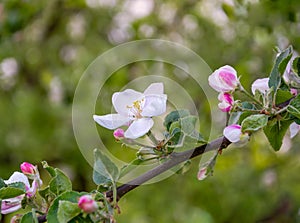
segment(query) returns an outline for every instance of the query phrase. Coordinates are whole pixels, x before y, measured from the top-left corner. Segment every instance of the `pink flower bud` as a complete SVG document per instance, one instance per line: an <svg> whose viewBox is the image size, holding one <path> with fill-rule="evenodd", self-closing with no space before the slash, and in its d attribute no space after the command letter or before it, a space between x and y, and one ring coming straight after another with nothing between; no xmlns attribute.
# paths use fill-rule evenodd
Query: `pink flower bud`
<svg viewBox="0 0 300 223"><path fill-rule="evenodd" d="M98 208L98 206L96 202L92 197L91 195L84 195L80 197L78 203L79 208L83 210L84 212L89 213L95 212Z"/></svg>
<svg viewBox="0 0 300 223"><path fill-rule="evenodd" d="M224 128L223 133L223 134L229 141L234 143L240 141L242 135L241 126L236 124L232 124L234 125L230 125Z"/></svg>
<svg viewBox="0 0 300 223"><path fill-rule="evenodd" d="M294 88L291 88L290 91L290 93L294 95L295 97L298 93L298 90Z"/></svg>
<svg viewBox="0 0 300 223"><path fill-rule="evenodd" d="M218 99L221 103L218 104L218 108L219 107L221 111L225 112L229 112L232 108L234 103L234 99L232 95L228 93L221 93L218 95Z"/></svg>
<svg viewBox="0 0 300 223"><path fill-rule="evenodd" d="M202 167L204 168L201 168L198 172L197 176L198 180L205 180L203 179L207 178L207 167Z"/></svg>
<svg viewBox="0 0 300 223"><path fill-rule="evenodd" d="M119 128L115 130L113 134L115 138L115 139L120 140L118 139L124 138L124 130L120 128Z"/></svg>
<svg viewBox="0 0 300 223"><path fill-rule="evenodd" d="M263 79L258 79L254 81L251 88L253 95L255 95L256 90L257 90L263 94L264 94L270 89L268 84L269 80L269 78L261 78Z"/></svg>
<svg viewBox="0 0 300 223"><path fill-rule="evenodd" d="M226 65L222 67L213 72L208 78L209 84L213 89L219 92L227 92L234 91L238 85L239 83L239 81L237 77L237 73L235 69L232 67L228 65Z"/></svg>
<svg viewBox="0 0 300 223"><path fill-rule="evenodd" d="M36 167L32 164L27 162L23 162L20 166L21 171L26 175L35 175L36 173Z"/></svg>

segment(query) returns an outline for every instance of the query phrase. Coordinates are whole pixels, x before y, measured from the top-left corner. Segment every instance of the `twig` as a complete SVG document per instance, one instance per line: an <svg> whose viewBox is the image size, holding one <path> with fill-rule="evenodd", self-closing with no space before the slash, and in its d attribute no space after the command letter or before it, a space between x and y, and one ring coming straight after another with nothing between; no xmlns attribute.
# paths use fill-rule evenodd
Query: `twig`
<svg viewBox="0 0 300 223"><path fill-rule="evenodd" d="M194 149L179 153L174 152L170 155L170 159L165 162L162 164L152 169L140 176L134 179L127 183L122 185L117 188L117 200L118 200L126 194L137 187L159 175L164 172L181 163L190 159L198 156L206 152L211 151L216 149L220 149L220 150L225 148L231 144L230 140L229 142L225 137L221 137L209 143L198 147ZM113 193L112 191L108 191L107 193L106 191L106 197L110 200L114 199L113 198Z"/></svg>

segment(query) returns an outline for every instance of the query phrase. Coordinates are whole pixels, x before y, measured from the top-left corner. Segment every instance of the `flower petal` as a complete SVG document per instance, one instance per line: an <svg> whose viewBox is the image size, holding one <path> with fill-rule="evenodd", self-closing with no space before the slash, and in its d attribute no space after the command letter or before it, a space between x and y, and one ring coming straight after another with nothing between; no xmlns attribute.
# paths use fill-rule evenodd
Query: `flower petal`
<svg viewBox="0 0 300 223"><path fill-rule="evenodd" d="M240 141L240 138L242 134L241 130L241 126L236 124L232 124L234 125L227 126L223 131L223 135L230 141L234 143Z"/></svg>
<svg viewBox="0 0 300 223"><path fill-rule="evenodd" d="M232 91L237 87L238 83L237 73L235 69L232 67L228 65L224 65L226 66L221 67L213 72L209 77L208 79L209 81L209 85L214 89L219 92L227 92Z"/></svg>
<svg viewBox="0 0 300 223"><path fill-rule="evenodd" d="M167 95L163 94L161 95L147 95L145 98L145 103L142 111L141 114L146 117L150 117L157 116L163 114L166 110Z"/></svg>
<svg viewBox="0 0 300 223"><path fill-rule="evenodd" d="M93 115L93 117L94 121L98 123L100 125L108 129L112 130L117 128L123 125L125 125L130 121L129 117L123 116L119 114L109 114L107 115L100 116L96 115Z"/></svg>
<svg viewBox="0 0 300 223"><path fill-rule="evenodd" d="M142 98L143 96L143 94L134 90L130 89L128 89L122 92L117 92L113 94L112 99L112 103L117 113L122 114L120 115L127 116L128 114L128 106L132 106L134 102Z"/></svg>
<svg viewBox="0 0 300 223"><path fill-rule="evenodd" d="M9 184L13 183L20 182L24 183L26 188L30 188L30 185L27 177L22 173L16 171L16 172L13 173L8 180L4 180L5 184Z"/></svg>
<svg viewBox="0 0 300 223"><path fill-rule="evenodd" d="M297 133L298 133L300 129L300 125L296 124L298 123L293 122L290 126L289 131L290 129L290 138L291 138L295 137Z"/></svg>
<svg viewBox="0 0 300 223"><path fill-rule="evenodd" d="M263 79L258 79L253 82L251 88L253 95L255 95L256 90L257 90L262 93L264 94L265 92L269 90L269 84L268 86L269 78L261 78Z"/></svg>
<svg viewBox="0 0 300 223"><path fill-rule="evenodd" d="M163 94L164 90L164 86L163 83L152 83L152 84L148 86L148 87L144 92L145 95L154 94Z"/></svg>
<svg viewBox="0 0 300 223"><path fill-rule="evenodd" d="M1 214L8 214L16 211L20 209L21 207L21 203L22 199L20 200L18 201L20 202L14 203L6 203L9 199L5 200L3 200L1 206Z"/></svg>
<svg viewBox="0 0 300 223"><path fill-rule="evenodd" d="M135 139L144 135L151 129L154 123L152 119L150 118L142 118L134 121L125 132L124 137L125 135L125 138Z"/></svg>

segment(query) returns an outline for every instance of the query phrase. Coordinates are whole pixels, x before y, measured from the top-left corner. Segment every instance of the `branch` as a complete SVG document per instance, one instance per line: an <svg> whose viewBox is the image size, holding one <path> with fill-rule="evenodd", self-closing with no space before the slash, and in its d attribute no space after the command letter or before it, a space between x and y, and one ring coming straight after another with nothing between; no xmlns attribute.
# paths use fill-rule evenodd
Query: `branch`
<svg viewBox="0 0 300 223"><path fill-rule="evenodd" d="M197 147L194 149L186 151L179 153L174 152L170 155L170 159L158 166L152 169L127 183L122 185L117 188L117 201L126 194L137 187L159 175L164 172L181 163L190 159L198 156L203 154L203 153L218 149L222 150L227 147L232 143L224 137L220 137L210 143ZM106 196L109 200L113 200L113 192L111 191L106 192Z"/></svg>

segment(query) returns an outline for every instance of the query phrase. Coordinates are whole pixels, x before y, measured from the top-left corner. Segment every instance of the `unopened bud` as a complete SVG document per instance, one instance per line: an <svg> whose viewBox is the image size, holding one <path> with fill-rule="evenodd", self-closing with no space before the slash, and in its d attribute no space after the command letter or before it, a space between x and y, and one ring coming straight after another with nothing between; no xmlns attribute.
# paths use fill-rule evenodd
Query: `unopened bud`
<svg viewBox="0 0 300 223"><path fill-rule="evenodd" d="M84 195L80 197L78 203L79 208L83 210L86 213L90 213L95 212L98 208L98 206L96 202L92 197L91 195Z"/></svg>
<svg viewBox="0 0 300 223"><path fill-rule="evenodd" d="M122 138L124 138L124 130L120 128L119 128L115 130L113 134L116 139L118 140Z"/></svg>
<svg viewBox="0 0 300 223"><path fill-rule="evenodd" d="M36 167L32 164L27 162L23 162L20 166L21 171L26 175L31 175L31 176L36 174Z"/></svg>

